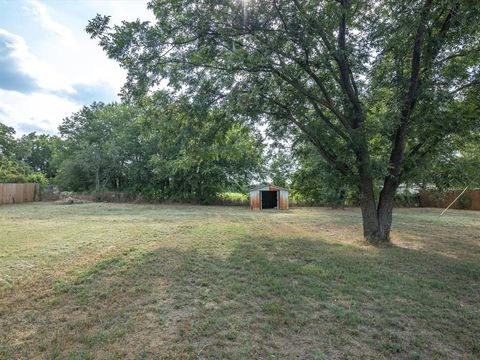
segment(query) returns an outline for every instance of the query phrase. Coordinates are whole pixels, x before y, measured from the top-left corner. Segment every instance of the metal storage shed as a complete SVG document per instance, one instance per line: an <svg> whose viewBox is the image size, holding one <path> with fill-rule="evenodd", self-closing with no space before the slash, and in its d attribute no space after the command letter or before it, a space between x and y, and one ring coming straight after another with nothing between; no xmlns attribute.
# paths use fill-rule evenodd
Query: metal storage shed
<svg viewBox="0 0 480 360"><path fill-rule="evenodd" d="M252 189L250 192L250 205L251 209L277 209L284 210L288 209L289 205L288 200L288 190L274 185L267 185Z"/></svg>

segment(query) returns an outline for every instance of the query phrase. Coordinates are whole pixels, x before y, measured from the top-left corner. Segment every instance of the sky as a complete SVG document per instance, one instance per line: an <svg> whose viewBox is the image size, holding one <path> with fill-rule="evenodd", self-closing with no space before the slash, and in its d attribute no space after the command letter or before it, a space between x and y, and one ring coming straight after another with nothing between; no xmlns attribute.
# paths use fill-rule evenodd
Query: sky
<svg viewBox="0 0 480 360"><path fill-rule="evenodd" d="M149 21L154 21L153 15L146 7L147 1L140 0L0 0L0 122L14 128L18 136L34 131L38 133L56 134L63 119L84 106L96 101L110 102L119 100L118 94L126 78L126 72L114 61L109 59L96 42L85 31L86 24L98 13L111 16L111 23L118 24L124 20L131 21L138 19Z"/></svg>

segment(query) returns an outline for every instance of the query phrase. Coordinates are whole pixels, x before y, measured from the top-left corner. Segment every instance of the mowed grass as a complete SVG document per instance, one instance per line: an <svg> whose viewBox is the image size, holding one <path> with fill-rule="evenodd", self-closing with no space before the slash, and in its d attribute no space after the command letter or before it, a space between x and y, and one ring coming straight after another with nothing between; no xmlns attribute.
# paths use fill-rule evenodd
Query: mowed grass
<svg viewBox="0 0 480 360"><path fill-rule="evenodd" d="M401 209L395 212L393 246L379 248L365 245L361 239L360 213L357 209L337 210L306 208L278 211L251 212L248 208L184 206L164 206L98 203L75 205L36 203L0 206L0 359L58 359L184 359L193 358L270 359L391 358L422 359L439 358L472 359L480 357L480 212L452 211L439 218L439 209Z"/></svg>

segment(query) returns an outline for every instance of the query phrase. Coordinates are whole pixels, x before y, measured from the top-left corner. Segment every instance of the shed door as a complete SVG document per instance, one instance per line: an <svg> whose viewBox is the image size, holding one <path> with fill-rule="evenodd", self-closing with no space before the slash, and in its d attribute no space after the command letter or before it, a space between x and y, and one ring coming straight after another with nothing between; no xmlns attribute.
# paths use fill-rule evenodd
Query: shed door
<svg viewBox="0 0 480 360"><path fill-rule="evenodd" d="M278 208L278 204L277 191L261 191L261 197L262 209L271 209Z"/></svg>

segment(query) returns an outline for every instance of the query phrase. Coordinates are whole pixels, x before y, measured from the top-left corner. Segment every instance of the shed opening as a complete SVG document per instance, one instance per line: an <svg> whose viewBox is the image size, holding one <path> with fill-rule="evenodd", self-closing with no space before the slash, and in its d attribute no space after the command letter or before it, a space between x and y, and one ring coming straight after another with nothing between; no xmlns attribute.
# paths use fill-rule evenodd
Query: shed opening
<svg viewBox="0 0 480 360"><path fill-rule="evenodd" d="M261 191L262 207L260 208L265 209L274 209L278 207L278 201L277 196L278 192L276 191Z"/></svg>
<svg viewBox="0 0 480 360"><path fill-rule="evenodd" d="M250 206L252 210L273 209L286 210L289 208L288 203L288 190L274 185L261 185L257 187L252 189L251 189L249 193L250 201Z"/></svg>

